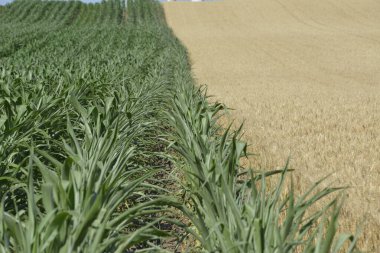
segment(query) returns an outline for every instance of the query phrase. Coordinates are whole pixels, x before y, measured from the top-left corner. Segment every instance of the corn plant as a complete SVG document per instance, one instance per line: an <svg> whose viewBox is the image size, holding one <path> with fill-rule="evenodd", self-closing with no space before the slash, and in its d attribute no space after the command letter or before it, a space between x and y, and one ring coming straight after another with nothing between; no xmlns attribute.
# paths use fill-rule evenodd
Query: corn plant
<svg viewBox="0 0 380 253"><path fill-rule="evenodd" d="M177 41L173 62L177 67L173 77L177 90L172 103L171 109L167 114L168 120L174 130L168 139L170 144L178 154L177 167L182 168L186 180L183 184L187 197L187 205L181 208L194 224L193 235L201 244L200 250L210 252L355 252L358 235L344 234L339 235L337 231L339 215L342 203L341 192L344 188L321 188L322 180L317 182L304 194L296 196L292 183L287 194L285 194L289 169L288 164L281 170L258 171L252 168L244 168L240 163L242 158L247 156L247 145L241 138L242 127L233 131L229 126L226 130L217 123L227 109L221 103L208 103L205 89L195 88L185 50ZM278 177L278 183L269 188L267 182L269 178ZM313 211L314 203L325 201L321 210Z"/></svg>
<svg viewBox="0 0 380 253"><path fill-rule="evenodd" d="M246 155L246 145L241 139L241 130L222 129L217 120L225 109L224 105L208 103L204 90L195 88L186 51L167 26L163 10L158 2L151 0L129 0L126 7L123 1L113 0L95 4L84 4L78 1L63 1L17 0L0 10L0 139L0 252L106 252L161 251L165 237L185 237L176 230L168 231L164 225L177 226L194 236L201 244L193 251L219 252L354 252L357 235L336 235L341 199L335 196L327 200L324 208L313 212L311 208L316 202L342 190L338 188L327 188L320 190L320 181L303 195L296 196L291 185L289 193L284 195L289 169L263 172L241 167L240 158ZM169 175L171 168L169 158L173 160L184 176L172 189L164 188L167 181L173 182ZM270 189L266 186L268 177L278 177L278 184ZM176 217L178 210L192 222L189 226ZM179 195L177 191L184 191L183 198L173 197ZM165 250L174 250L176 246Z"/></svg>
<svg viewBox="0 0 380 253"><path fill-rule="evenodd" d="M342 203L340 197L334 197L320 210L312 212L312 206L317 202L342 188L325 188L320 191L320 180L303 195L296 196L292 184L289 193L284 196L286 177L289 171L288 165L282 170L263 172L243 168L240 164L240 160L246 155L246 144L240 140L241 127L237 131L223 130L218 124L218 118L223 114L224 106L220 104L209 104L203 91L199 89L184 87L176 96L173 102L173 109L168 115L173 127L176 131L172 138L173 146L185 162L178 165L183 167L186 178L186 187L190 209L183 207L184 211L194 223L196 230L192 233L201 243L205 251L210 252L338 252L344 251L349 252L356 251L357 236L343 234L337 236L338 219ZM267 177L279 175L278 183L271 190L267 186Z"/></svg>
<svg viewBox="0 0 380 253"><path fill-rule="evenodd" d="M170 98L171 87L166 79L163 62L166 55L151 29L146 31L133 25L125 24L122 20L123 4L117 0L98 4L86 5L79 2L17 1L8 8L15 9L1 28L8 33L5 39L11 45L1 47L0 70L1 93L0 108L0 134L1 176L0 245L0 252L121 252L143 248L158 247L162 238L169 233L158 228L169 208L178 204L172 198L163 196L165 190L156 175L165 173L166 166L156 162L161 157L155 147L160 144L155 138L162 127L161 108ZM49 16L50 11L59 13L58 17ZM48 35L41 38L39 33Z"/></svg>

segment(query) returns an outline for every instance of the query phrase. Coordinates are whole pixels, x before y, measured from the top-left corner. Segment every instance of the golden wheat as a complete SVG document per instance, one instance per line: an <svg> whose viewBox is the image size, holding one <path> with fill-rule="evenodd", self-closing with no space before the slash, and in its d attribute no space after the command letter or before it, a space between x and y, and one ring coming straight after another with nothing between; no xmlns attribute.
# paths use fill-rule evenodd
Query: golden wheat
<svg viewBox="0 0 380 253"><path fill-rule="evenodd" d="M260 154L254 165L271 168L283 166L287 158L291 156L291 165L300 181L299 189L332 172L335 185L350 185L349 200L344 210L344 225L352 227L366 217L366 224L362 243L366 249L375 251L380 242L379 234L380 208L380 17L380 2L369 0L358 1L352 0L327 1L283 0L227 0L213 3L168 3L164 5L168 22L178 36L189 49L196 78L200 84L207 83L210 94L235 109L233 116L246 122L246 135L256 153Z"/></svg>

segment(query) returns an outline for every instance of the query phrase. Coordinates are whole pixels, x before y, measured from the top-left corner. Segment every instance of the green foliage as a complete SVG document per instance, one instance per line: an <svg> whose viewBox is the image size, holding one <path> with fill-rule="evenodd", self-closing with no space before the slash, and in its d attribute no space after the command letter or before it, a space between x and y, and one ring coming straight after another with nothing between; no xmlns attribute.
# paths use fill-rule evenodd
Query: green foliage
<svg viewBox="0 0 380 253"><path fill-rule="evenodd" d="M241 166L240 159L245 155L246 145L240 138L240 131L224 130L218 124L218 118L224 110L223 104L209 104L204 91L194 87L186 51L166 25L163 10L158 2L151 0L129 0L126 8L123 1L113 0L95 4L86 4L76 1L34 1L17 0L0 11L0 128L0 252L125 252L139 249L160 251L161 239L172 234L159 228L162 221L171 222L182 227L201 242L200 252L340 252L345 246L348 253L355 250L356 237L349 235L336 236L336 231L341 202L339 198L331 197L323 209L312 212L310 208L315 202L341 189L327 188L319 191L319 182L306 194L297 197L292 189L284 196L285 180L289 169L267 172L257 172ZM177 153L177 167L183 169L185 198L184 203L166 196L174 194L161 186L167 181L161 177L167 170L165 158L169 153L161 154L164 136ZM187 227L177 220L162 215L171 213L173 206L181 211L192 221L193 227ZM277 175L279 182L273 189L267 189L267 178ZM125 23L125 7L128 18Z"/></svg>
<svg viewBox="0 0 380 253"><path fill-rule="evenodd" d="M166 170L165 166L156 166L151 161L161 159L155 148L159 143L156 138L163 126L161 117L164 106L169 103L171 88L167 79L164 63L168 55L163 46L159 44L157 33L153 28L145 30L132 24L123 24L123 4L118 1L108 1L101 4L87 5L77 2L15 1L8 9L0 29L5 35L0 46L0 158L0 195L2 202L0 213L0 252L123 252L127 249L148 248L169 234L159 229L159 223L163 220L162 213L177 203L170 198L161 195L165 190L149 182L159 182L154 176Z"/></svg>
<svg viewBox="0 0 380 253"><path fill-rule="evenodd" d="M231 128L223 129L218 123L218 119L224 115L225 107L221 104L208 102L205 90L194 87L187 58L184 49L179 48L173 59L177 69L173 78L177 89L171 108L167 115L169 121L174 131L171 136L171 145L180 156L177 166L183 168L186 180L185 187L187 198L187 205L182 207L183 212L190 218L194 226L193 234L201 243L203 251L210 252L356 252L357 235L338 235L337 231L338 221L342 200L336 193L342 188L327 188L321 189L321 180L313 186L304 195L296 196L292 184L286 195L286 178L289 173L288 164L281 170L262 172L249 168L245 168L240 164L241 158L247 156L246 151L247 146L241 139L242 127L233 132ZM267 183L269 177L278 177L278 183L268 188ZM322 201L323 208L315 211L314 204Z"/></svg>
<svg viewBox="0 0 380 253"><path fill-rule="evenodd" d="M286 177L288 173L288 165L283 170L264 172L256 172L251 169L245 170L240 164L240 159L246 155L246 144L239 139L241 129L234 131L221 129L217 124L217 120L222 114L224 107L220 104L209 104L204 94L201 90L185 88L174 97L173 110L169 115L172 125L176 130L173 136L174 142L173 146L185 161L184 167L187 182L188 201L192 209L182 208L196 226L194 234L207 252L342 252L346 248L346 252L355 252L357 237L350 235L337 235L338 218L341 206L341 198L333 197L321 210L313 211L312 207L317 202L341 188L326 188L319 191L322 180L313 185L308 192L300 196L295 195L292 184L288 194L284 195ZM279 182L270 190L267 186L267 178L278 174Z"/></svg>

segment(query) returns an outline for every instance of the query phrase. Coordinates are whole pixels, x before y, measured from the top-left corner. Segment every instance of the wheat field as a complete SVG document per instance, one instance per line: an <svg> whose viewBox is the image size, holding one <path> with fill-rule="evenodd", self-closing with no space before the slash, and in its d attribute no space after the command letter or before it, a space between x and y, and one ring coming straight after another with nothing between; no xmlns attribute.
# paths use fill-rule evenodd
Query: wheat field
<svg viewBox="0 0 380 253"><path fill-rule="evenodd" d="M380 243L380 141L380 17L380 2L373 0L323 0L319 1L303 0L227 0L218 2L198 3L164 3L167 22L189 50L198 84L207 84L209 94L233 108L232 116L240 121L245 121L245 137L252 145L252 150L259 155L253 161L253 165L265 168L275 168L283 166L289 157L300 189L331 173L333 185L349 186L347 203L344 209L343 227L353 229L356 223L365 220L361 245L366 249L376 253Z"/></svg>

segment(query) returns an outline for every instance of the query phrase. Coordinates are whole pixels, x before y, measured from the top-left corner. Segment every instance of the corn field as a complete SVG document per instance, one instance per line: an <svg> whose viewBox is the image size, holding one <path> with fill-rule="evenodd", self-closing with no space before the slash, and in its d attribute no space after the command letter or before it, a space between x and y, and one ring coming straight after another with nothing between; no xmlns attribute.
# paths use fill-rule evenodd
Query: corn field
<svg viewBox="0 0 380 253"><path fill-rule="evenodd" d="M247 144L242 140L242 129L223 128L219 120L227 110L223 104L209 102L205 88L195 86L186 50L167 26L163 10L158 2L151 0L110 1L94 4L85 4L78 1L59 1L18 0L0 9L0 244L0 252L160 252L357 252L357 234L337 234L343 188L321 188L319 181L305 193L297 196L293 191L289 169L263 171L244 167L240 159L245 157ZM312 205L322 199L326 203L323 209L313 210ZM276 183L267 187L269 178Z"/></svg>

